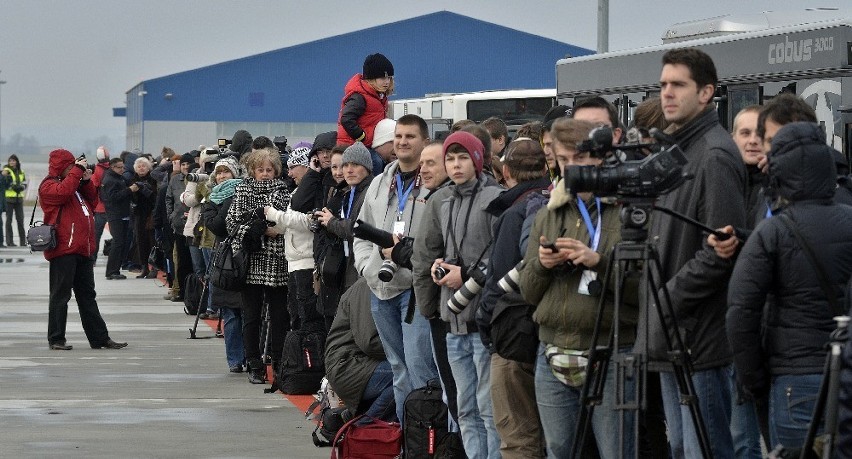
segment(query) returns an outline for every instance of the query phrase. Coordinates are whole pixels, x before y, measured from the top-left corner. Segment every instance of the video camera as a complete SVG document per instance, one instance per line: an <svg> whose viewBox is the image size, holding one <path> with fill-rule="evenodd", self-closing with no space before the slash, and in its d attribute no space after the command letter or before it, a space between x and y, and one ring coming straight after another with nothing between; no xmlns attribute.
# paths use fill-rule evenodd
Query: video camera
<svg viewBox="0 0 852 459"><path fill-rule="evenodd" d="M219 144L219 148L208 148L201 152L199 159L200 166L204 174L208 175L212 175L214 171L216 162L220 159L231 156L239 161L240 157L239 153L230 150L227 146L230 144L225 144L224 148L222 147L223 143L229 141L226 139L218 139Z"/></svg>
<svg viewBox="0 0 852 459"><path fill-rule="evenodd" d="M572 193L583 192L592 192L601 197L628 197L651 198L659 196L673 190L683 184L690 177L684 173L683 168L687 161L681 149L675 144L665 145L670 140L657 130L652 128L651 135L661 143L637 143L617 146L622 150L636 150L647 149L653 152L642 160L621 161L618 153L611 155L615 163L598 166L570 166L565 169L566 182ZM588 152L594 157L605 159L609 153L614 153L612 143L612 131L610 127L602 126L592 130L588 138L577 145L578 152Z"/></svg>

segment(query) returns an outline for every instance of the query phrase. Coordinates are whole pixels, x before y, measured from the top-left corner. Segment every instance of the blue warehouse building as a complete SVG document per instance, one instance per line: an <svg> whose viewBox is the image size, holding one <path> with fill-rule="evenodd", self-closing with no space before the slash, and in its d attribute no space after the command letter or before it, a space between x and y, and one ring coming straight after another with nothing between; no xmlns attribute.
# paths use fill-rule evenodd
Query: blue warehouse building
<svg viewBox="0 0 852 459"><path fill-rule="evenodd" d="M555 62L563 57L591 54L590 50L453 13L443 11L169 75L141 82L126 93L126 107L113 110L116 116L127 116L126 147L156 153L164 146L171 146L177 151L187 151L201 144L214 145L217 138L230 137L237 129L246 129L254 135L285 135L291 141L312 140L316 133L334 129L346 80L361 70L364 57L379 51L390 59L395 69L395 93L390 100L421 97L434 93L452 93L499 89L538 89L555 87Z"/></svg>

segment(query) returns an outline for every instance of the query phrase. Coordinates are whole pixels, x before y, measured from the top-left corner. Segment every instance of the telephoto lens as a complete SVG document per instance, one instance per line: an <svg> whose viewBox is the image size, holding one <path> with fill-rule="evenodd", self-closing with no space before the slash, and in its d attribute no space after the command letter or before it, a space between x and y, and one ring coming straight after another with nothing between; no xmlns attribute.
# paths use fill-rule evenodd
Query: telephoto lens
<svg viewBox="0 0 852 459"><path fill-rule="evenodd" d="M519 291L519 274L526 262L522 260L502 278L498 282L498 286L506 293L513 293Z"/></svg>
<svg viewBox="0 0 852 459"><path fill-rule="evenodd" d="M472 267L469 273L469 278L455 294L448 300L447 304L452 313L460 314L476 296L482 289L486 281L486 267L480 264L479 266Z"/></svg>
<svg viewBox="0 0 852 459"><path fill-rule="evenodd" d="M205 181L210 177L206 174L200 173L190 173L186 175L186 181L193 182L200 182Z"/></svg>
<svg viewBox="0 0 852 459"><path fill-rule="evenodd" d="M384 282L388 282L392 280L398 268L398 266L393 261L389 260L383 260L382 264L378 273L378 278Z"/></svg>

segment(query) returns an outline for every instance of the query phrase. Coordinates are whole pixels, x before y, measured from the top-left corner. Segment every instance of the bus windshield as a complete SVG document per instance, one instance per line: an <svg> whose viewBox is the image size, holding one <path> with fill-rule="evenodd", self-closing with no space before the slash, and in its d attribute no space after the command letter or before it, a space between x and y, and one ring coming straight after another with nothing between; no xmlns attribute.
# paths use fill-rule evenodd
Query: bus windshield
<svg viewBox="0 0 852 459"><path fill-rule="evenodd" d="M544 116L555 105L555 97L532 97L528 98L473 100L468 101L466 106L468 119L479 123L490 117L497 117L501 119L507 124L523 124L527 122L543 120Z"/></svg>

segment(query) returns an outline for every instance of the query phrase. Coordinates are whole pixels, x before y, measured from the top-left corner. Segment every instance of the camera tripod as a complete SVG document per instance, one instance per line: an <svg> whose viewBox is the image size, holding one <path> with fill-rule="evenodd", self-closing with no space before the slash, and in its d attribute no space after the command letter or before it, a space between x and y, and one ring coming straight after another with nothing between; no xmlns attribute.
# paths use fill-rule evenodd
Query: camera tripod
<svg viewBox="0 0 852 459"><path fill-rule="evenodd" d="M224 338L224 335L222 331L222 322L221 311L217 323L217 328L213 336L197 337L197 330L199 321L199 317L202 311L202 304L199 304L198 310L196 312L193 327L189 329L190 337L187 339L199 339L220 338ZM201 294L201 303L205 303L206 296L209 296L209 280L205 280L203 283L203 288Z"/></svg>
<svg viewBox="0 0 852 459"><path fill-rule="evenodd" d="M584 440L589 433L595 406L602 402L610 359L615 363L615 408L618 412L618 449L623 453L626 447L625 432L628 415L632 415L633 457L639 457L639 434L640 414L647 409L647 396L645 383L647 379L647 341L644 349L630 353L619 352L620 312L627 278L641 274L647 282L647 289L654 297L644 310L646 325L653 307L662 325L671 365L680 391L680 404L688 406L703 457L712 457L710 444L691 377L693 371L690 358L679 331L667 287L661 278L662 268L656 245L647 241L647 223L653 204L653 198L642 198L635 204L626 203L621 212L622 240L613 247L605 275L588 357L587 378L581 392L580 405L571 457L580 457ZM606 303L605 287L615 278L612 325L606 347L598 345ZM629 384L635 389L631 395Z"/></svg>

